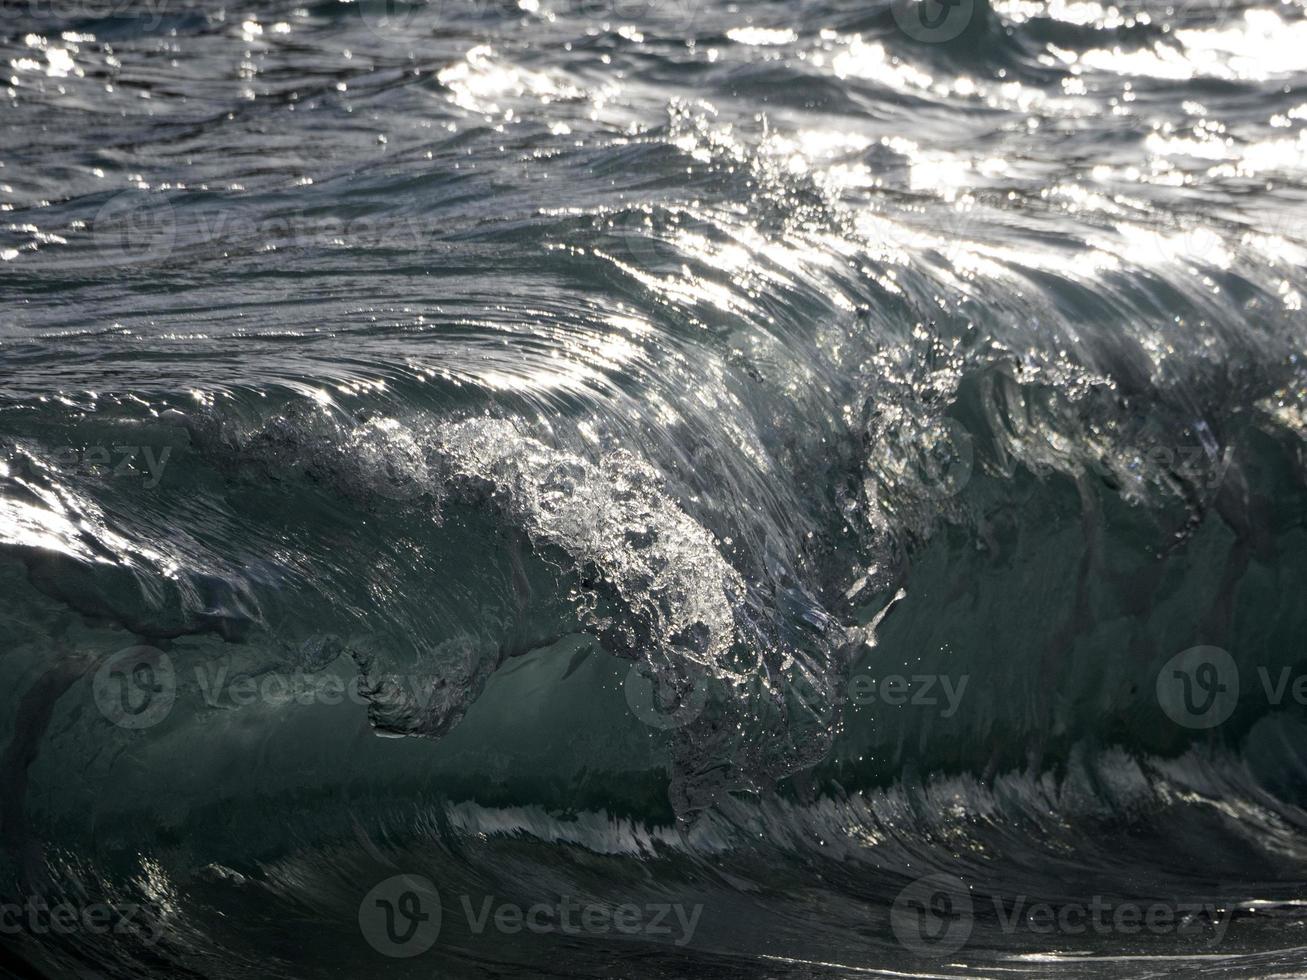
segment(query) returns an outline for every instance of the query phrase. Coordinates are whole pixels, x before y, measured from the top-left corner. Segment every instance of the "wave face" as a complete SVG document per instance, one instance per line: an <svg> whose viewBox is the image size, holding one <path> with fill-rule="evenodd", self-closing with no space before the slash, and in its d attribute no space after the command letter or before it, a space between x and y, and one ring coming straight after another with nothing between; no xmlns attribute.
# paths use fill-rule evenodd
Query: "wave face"
<svg viewBox="0 0 1307 980"><path fill-rule="evenodd" d="M460 0L206 6L177 0L49 3L4 4L5 144L0 159L0 577L8 639L0 665L0 971L21 977L688 976L1300 976L1307 841L1307 455L1307 9L1302 0L1119 4L992 0L727 4L724 0Z"/></svg>

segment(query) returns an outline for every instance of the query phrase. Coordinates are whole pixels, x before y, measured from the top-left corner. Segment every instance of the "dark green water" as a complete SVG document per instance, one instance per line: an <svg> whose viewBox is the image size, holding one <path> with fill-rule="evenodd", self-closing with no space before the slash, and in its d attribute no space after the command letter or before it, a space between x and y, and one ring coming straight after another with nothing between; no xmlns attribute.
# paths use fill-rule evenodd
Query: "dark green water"
<svg viewBox="0 0 1307 980"><path fill-rule="evenodd" d="M0 547L0 971L19 977L1290 977L1302 974L1307 766L1307 495L1304 346L1307 13L1302 4L765 4L658 2L200 5L0 2Z"/></svg>

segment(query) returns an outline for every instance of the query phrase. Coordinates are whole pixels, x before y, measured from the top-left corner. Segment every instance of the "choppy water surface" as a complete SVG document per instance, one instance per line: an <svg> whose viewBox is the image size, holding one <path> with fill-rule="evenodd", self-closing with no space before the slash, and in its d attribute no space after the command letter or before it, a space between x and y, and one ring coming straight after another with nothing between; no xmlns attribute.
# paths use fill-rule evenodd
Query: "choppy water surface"
<svg viewBox="0 0 1307 980"><path fill-rule="evenodd" d="M443 0L431 4L0 0L0 610L8 640L0 657L0 969L21 977L399 977L1300 976L1305 966L1307 571L1307 6L1285 3L842 2L725 4L709 0Z"/></svg>

